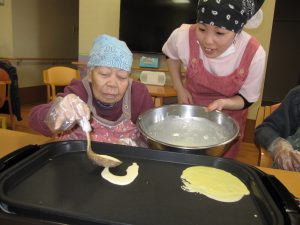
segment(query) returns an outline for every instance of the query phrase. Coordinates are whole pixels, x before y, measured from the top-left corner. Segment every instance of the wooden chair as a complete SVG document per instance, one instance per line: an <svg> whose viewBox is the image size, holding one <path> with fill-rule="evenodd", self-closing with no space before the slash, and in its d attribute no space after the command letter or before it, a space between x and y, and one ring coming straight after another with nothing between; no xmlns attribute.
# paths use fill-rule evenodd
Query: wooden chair
<svg viewBox="0 0 300 225"><path fill-rule="evenodd" d="M154 103L155 108L163 105L163 98L172 97L176 97L177 95L177 93L175 89L171 86L162 86L146 84L146 86L150 95L152 96L152 99Z"/></svg>
<svg viewBox="0 0 300 225"><path fill-rule="evenodd" d="M0 114L1 127L2 129L6 129L7 127L7 120L6 116L1 116Z"/></svg>
<svg viewBox="0 0 300 225"><path fill-rule="evenodd" d="M1 127L3 128L7 128L7 117L11 118L10 119L10 123L11 129L15 130L15 121L13 112L12 107L10 85L11 87L11 81L6 71L0 68L0 108L2 108L6 101L8 104L8 115L3 115L5 114L0 115L1 123Z"/></svg>
<svg viewBox="0 0 300 225"><path fill-rule="evenodd" d="M280 103L278 103L268 106L260 106L258 110L256 119L255 126L256 127L262 123L271 113L279 107ZM268 151L262 147L257 145L258 150L259 152L257 165L260 166L266 166L268 167L272 165L272 157Z"/></svg>
<svg viewBox="0 0 300 225"><path fill-rule="evenodd" d="M48 102L54 100L56 97L56 88L66 86L70 83L72 79L80 79L80 72L77 70L72 68L61 66L56 66L50 68L43 71L43 80L47 88L47 100Z"/></svg>

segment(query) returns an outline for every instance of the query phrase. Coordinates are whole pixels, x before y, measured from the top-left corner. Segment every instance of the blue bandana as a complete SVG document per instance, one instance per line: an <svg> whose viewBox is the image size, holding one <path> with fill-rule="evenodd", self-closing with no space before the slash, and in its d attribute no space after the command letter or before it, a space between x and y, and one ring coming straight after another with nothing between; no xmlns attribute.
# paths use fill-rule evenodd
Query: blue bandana
<svg viewBox="0 0 300 225"><path fill-rule="evenodd" d="M99 66L111 67L121 69L130 73L131 69L133 57L132 59L132 53L129 49L124 41L121 41L114 37L107 35L101 35L96 39L92 48L89 56L88 67Z"/></svg>

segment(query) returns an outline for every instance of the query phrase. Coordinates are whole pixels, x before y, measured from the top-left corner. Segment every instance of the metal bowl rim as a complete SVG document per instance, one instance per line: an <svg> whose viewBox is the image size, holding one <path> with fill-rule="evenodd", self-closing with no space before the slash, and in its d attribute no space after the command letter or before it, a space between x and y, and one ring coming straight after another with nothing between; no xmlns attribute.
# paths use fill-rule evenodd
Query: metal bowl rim
<svg viewBox="0 0 300 225"><path fill-rule="evenodd" d="M175 145L158 140L152 137L145 133L145 132L140 125L140 121L141 121L143 116L144 116L152 111L156 111L161 108L165 108L173 106L187 106L191 107L204 108L203 106L190 105L186 104L173 104L169 105L166 105L150 109L139 116L136 123L139 130L146 139L150 139L150 140L166 146L175 148L192 150L203 149L211 148L225 145L233 141L239 134L240 128L238 123L230 116L225 114L218 110L212 111L217 113L220 114L233 122L237 128L237 129L234 135L229 139L221 143L213 145L201 146L195 146L191 147Z"/></svg>

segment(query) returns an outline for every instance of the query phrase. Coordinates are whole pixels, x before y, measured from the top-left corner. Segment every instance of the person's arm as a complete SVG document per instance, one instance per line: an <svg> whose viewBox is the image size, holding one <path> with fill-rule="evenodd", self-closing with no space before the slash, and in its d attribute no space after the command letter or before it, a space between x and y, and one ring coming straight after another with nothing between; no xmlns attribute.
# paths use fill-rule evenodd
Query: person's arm
<svg viewBox="0 0 300 225"><path fill-rule="evenodd" d="M185 67L187 66L189 58L189 31L190 25L182 25L181 27L174 30L168 39L163 45L162 52L165 54L169 72L175 89L177 92L178 103L192 104L193 103L191 95L184 86L181 75L181 63Z"/></svg>
<svg viewBox="0 0 300 225"><path fill-rule="evenodd" d="M255 142L259 145L266 149L269 149L269 147L273 141L277 138L281 137L286 138L289 134L291 129L290 124L290 120L288 112L288 108L287 108L283 105L282 105L263 121L263 123L258 126L255 130Z"/></svg>
<svg viewBox="0 0 300 225"><path fill-rule="evenodd" d="M176 60L168 58L167 57L167 62L169 71L172 79L174 88L177 90L179 90L183 88L183 84L182 84L180 71L181 67L181 63L180 60Z"/></svg>
<svg viewBox="0 0 300 225"><path fill-rule="evenodd" d="M171 76L173 84L174 87L177 93L178 102L182 104L193 104L192 96L191 95L183 85L181 77L181 61L168 58L167 61L169 72Z"/></svg>
<svg viewBox="0 0 300 225"><path fill-rule="evenodd" d="M29 114L28 123L29 127L38 132L44 135L49 137L53 136L54 133L50 130L46 122L46 118L51 107L53 103L54 102L48 102L50 103L38 105L32 108ZM82 80L74 80L66 87L65 88L63 93L58 93L57 96L64 97L69 94L73 93L80 97L83 101L86 101L87 97L87 95L84 89L84 87L81 81Z"/></svg>
<svg viewBox="0 0 300 225"><path fill-rule="evenodd" d="M260 145L266 149L269 149L269 147L275 139L280 137L285 139L286 138L294 133L300 125L300 85L290 91L287 95L282 101L280 106L256 128L255 133L255 142Z"/></svg>
<svg viewBox="0 0 300 225"><path fill-rule="evenodd" d="M218 99L214 101L207 106L207 111L220 110L226 109L229 110L239 110L244 108L245 104L245 102L243 98L239 95L235 95L235 96L228 98L226 98Z"/></svg>
<svg viewBox="0 0 300 225"><path fill-rule="evenodd" d="M238 93L239 94L245 98L248 102L252 103L256 102L259 98L261 94L261 87L263 83L263 80L265 72L265 61L266 55L264 49L260 46L251 62L248 73L248 75L244 83Z"/></svg>
<svg viewBox="0 0 300 225"><path fill-rule="evenodd" d="M53 136L53 132L50 130L45 122L46 115L47 115L50 108L51 108L52 102L49 102L51 103L38 105L32 108L29 114L28 120L28 124L30 128L42 134L42 135L50 137Z"/></svg>
<svg viewBox="0 0 300 225"><path fill-rule="evenodd" d="M289 136L294 135L300 127L300 85L290 91L281 103L278 109L277 109L268 117L265 120L261 125L256 128L255 133L255 142L268 150L272 154L275 167L282 169L296 171L300 171L300 152L296 148L296 151L286 138Z"/></svg>

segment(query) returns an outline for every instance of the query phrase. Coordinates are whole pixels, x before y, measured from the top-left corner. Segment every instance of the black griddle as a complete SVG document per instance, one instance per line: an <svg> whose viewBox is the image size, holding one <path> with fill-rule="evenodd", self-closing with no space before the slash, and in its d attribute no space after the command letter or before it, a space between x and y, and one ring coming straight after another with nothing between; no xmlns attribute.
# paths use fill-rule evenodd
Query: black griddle
<svg viewBox="0 0 300 225"><path fill-rule="evenodd" d="M213 225L225 224L264 225L299 224L299 209L292 195L273 177L265 174L259 170L230 159L155 150L127 146L93 142L92 147L95 152L116 157L124 162L119 167L110 169L115 175L123 175L129 165L135 162L139 165L139 175L133 183L125 186L114 185L103 179L100 175L103 168L95 165L86 157L86 141L68 141L66 142L56 142L38 146L28 146L2 159L0 166L0 199L2 211L0 215L0 225L1 223L1 215L8 220L26 218L32 221L49 223L80 224L99 224L188 225L208 224ZM250 191L250 195L243 197L239 202L227 203L217 201L200 194L186 192L181 189L182 183L180 177L184 169L194 165L210 166L228 171L243 181Z"/></svg>

